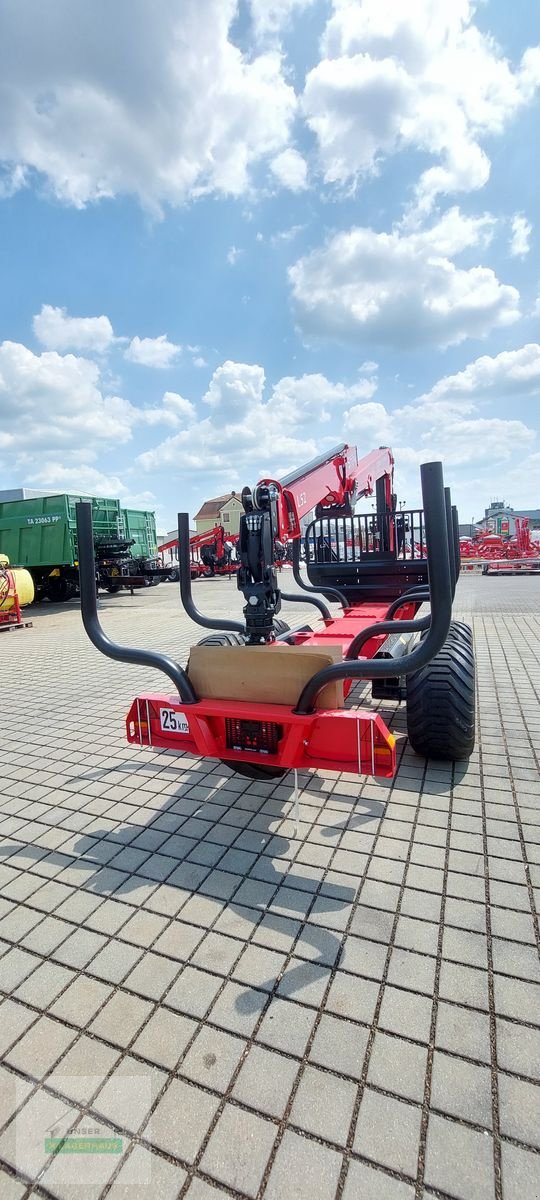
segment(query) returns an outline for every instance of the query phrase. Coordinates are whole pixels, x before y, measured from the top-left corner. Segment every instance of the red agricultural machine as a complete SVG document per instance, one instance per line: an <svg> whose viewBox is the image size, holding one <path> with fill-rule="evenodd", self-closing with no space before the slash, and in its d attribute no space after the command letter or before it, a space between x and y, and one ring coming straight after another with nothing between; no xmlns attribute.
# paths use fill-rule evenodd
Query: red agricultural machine
<svg viewBox="0 0 540 1200"><path fill-rule="evenodd" d="M540 541L532 538L529 518L515 518L515 535L506 537L491 531L479 531L475 537L460 539L460 554L465 569L472 569L477 566L481 566L484 575L494 572L507 574L511 573L536 572L540 571Z"/></svg>
<svg viewBox="0 0 540 1200"><path fill-rule="evenodd" d="M236 572L239 564L236 555L236 546L238 542L238 535L228 534L222 525L215 525L212 529L192 536L189 541L190 575L192 580L204 577L210 577L218 575L230 575ZM177 548L180 540L176 537L165 543L160 548L161 552ZM179 577L179 571L172 566L168 577L173 581L177 581Z"/></svg>
<svg viewBox="0 0 540 1200"><path fill-rule="evenodd" d="M183 606L193 621L213 631L192 648L187 671L166 655L111 643L99 624L96 607L90 506L80 502L77 511L83 621L90 640L108 657L161 670L173 686L159 694L143 693L134 700L127 717L127 736L130 743L222 760L237 772L253 778L274 779L292 768L336 770L391 778L396 768L395 740L378 710L345 706L345 698L355 681L371 681L373 698L406 701L408 737L415 751L424 756L454 760L468 757L474 746L474 660L471 629L452 619L452 602L460 564L457 514L444 483L440 462L421 466L423 510L398 511L393 490L393 455L387 447L375 450L359 461L356 448L342 444L281 481L264 479L253 489L243 488L236 583L244 599L244 621L210 618L198 611L192 598L188 514L179 514L180 589ZM293 543L293 574L301 594L284 593L278 586L275 546ZM305 601L318 610L318 622L291 630L278 616L284 602ZM355 500L367 496L376 498L374 514L354 515ZM302 538L308 584L300 575ZM332 616L326 601L340 604L340 614ZM302 535L301 519L313 512L313 518ZM429 615L417 616L423 603L430 602Z"/></svg>

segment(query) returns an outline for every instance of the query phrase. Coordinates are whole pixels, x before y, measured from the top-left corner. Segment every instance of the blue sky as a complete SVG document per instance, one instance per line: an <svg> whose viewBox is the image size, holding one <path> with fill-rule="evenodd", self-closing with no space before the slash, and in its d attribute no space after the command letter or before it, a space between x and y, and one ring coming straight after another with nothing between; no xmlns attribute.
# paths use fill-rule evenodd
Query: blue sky
<svg viewBox="0 0 540 1200"><path fill-rule="evenodd" d="M121 496L125 503L156 509L160 530L172 528L178 508L194 513L204 499L273 473L279 475L344 439L364 451L388 443L395 451L399 495L409 504L417 503L419 462L442 456L463 520L477 518L496 494L519 508L539 506L540 279L537 232L540 20L530 0L453 0L232 0L114 0L47 0L0 0L2 105L0 136L0 487L29 486Z"/></svg>

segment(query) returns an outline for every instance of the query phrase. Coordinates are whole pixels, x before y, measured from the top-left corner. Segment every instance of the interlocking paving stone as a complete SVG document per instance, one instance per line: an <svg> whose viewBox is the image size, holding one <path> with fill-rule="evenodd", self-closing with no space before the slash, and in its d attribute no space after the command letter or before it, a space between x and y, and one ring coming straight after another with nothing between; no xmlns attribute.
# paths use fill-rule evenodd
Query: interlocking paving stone
<svg viewBox="0 0 540 1200"><path fill-rule="evenodd" d="M414 1188L402 1181L385 1174L364 1162L351 1161L347 1175L344 1189L342 1194L343 1200L359 1200L365 1196L365 1200L414 1200Z"/></svg>
<svg viewBox="0 0 540 1200"><path fill-rule="evenodd" d="M118 990L106 1003L89 1027L89 1032L115 1044L124 1047L128 1045L140 1028L152 1009L152 1003Z"/></svg>
<svg viewBox="0 0 540 1200"><path fill-rule="evenodd" d="M38 1014L27 1006L7 998L0 1006L0 1053L4 1054L8 1047L13 1043L18 1040L31 1024L35 1022Z"/></svg>
<svg viewBox="0 0 540 1200"><path fill-rule="evenodd" d="M254 1044L250 1050L243 1064L233 1089L233 1095L240 1101L271 1116L281 1117L289 1099L298 1070L298 1063L294 1060Z"/></svg>
<svg viewBox="0 0 540 1200"><path fill-rule="evenodd" d="M540 1083L540 1030L500 1018L496 1022L497 1036L497 1061L500 1069L530 1077Z"/></svg>
<svg viewBox="0 0 540 1200"><path fill-rule="evenodd" d="M499 1092L501 1132L540 1150L540 1086L523 1080L511 1077L501 1072L499 1076Z"/></svg>
<svg viewBox="0 0 540 1200"><path fill-rule="evenodd" d="M393 1092L402 1097L421 1103L423 1099L427 1059L427 1048L377 1031L369 1061L368 1082L384 1090Z"/></svg>
<svg viewBox="0 0 540 1200"><path fill-rule="evenodd" d="M176 1200L185 1181L186 1173L177 1165L142 1146L135 1145L125 1162L107 1194L110 1200L136 1200L151 1190L152 1200ZM191 1200L194 1198L190 1190ZM140 1181L148 1180L147 1184Z"/></svg>
<svg viewBox="0 0 540 1200"><path fill-rule="evenodd" d="M227 1104L217 1123L201 1161L201 1169L228 1186L253 1198L257 1195L261 1181L277 1132L276 1126L261 1117Z"/></svg>
<svg viewBox="0 0 540 1200"><path fill-rule="evenodd" d="M286 1196L288 1200L332 1200L335 1196L341 1168L341 1156L335 1151L321 1146L287 1129L276 1155L264 1195L270 1200L282 1200Z"/></svg>
<svg viewBox="0 0 540 1200"><path fill-rule="evenodd" d="M432 1113L429 1118L426 1153L425 1183L463 1200L490 1200L494 1195L494 1175L492 1138L488 1135L447 1120Z"/></svg>
<svg viewBox="0 0 540 1200"><path fill-rule="evenodd" d="M6 1062L36 1080L43 1077L74 1040L77 1035L75 1031L68 1028L46 1016L42 1016L19 1040L6 1055Z"/></svg>
<svg viewBox="0 0 540 1200"><path fill-rule="evenodd" d="M458 1060L436 1049L433 1061L431 1100L432 1107L457 1118L465 1119L490 1128L492 1124L491 1072L485 1067Z"/></svg>
<svg viewBox="0 0 540 1200"><path fill-rule="evenodd" d="M361 1103L354 1141L354 1150L370 1159L383 1165L415 1177L417 1166L421 1118L421 1111L419 1107L405 1104L401 1101L366 1088Z"/></svg>
<svg viewBox="0 0 540 1200"><path fill-rule="evenodd" d="M72 1046L59 1062L47 1080L48 1085L70 1099L83 1104L89 1101L107 1075L119 1061L119 1052L95 1038L91 1038L83 1034Z"/></svg>
<svg viewBox="0 0 540 1200"><path fill-rule="evenodd" d="M144 1027L132 1046L134 1052L144 1058L170 1070L174 1069L186 1047L198 1028L196 1021L165 1008L158 1007Z"/></svg>
<svg viewBox="0 0 540 1200"><path fill-rule="evenodd" d="M502 1179L504 1200L521 1200L525 1197L535 1200L540 1196L540 1161L538 1155L528 1150L503 1142L501 1149L502 1161Z"/></svg>
<svg viewBox="0 0 540 1200"><path fill-rule="evenodd" d="M6 856L0 863L0 993L0 1049L6 1059L0 1090L7 1120L19 1096L21 1130L62 1112L73 1123L89 1101L108 1110L98 1119L124 1130L124 1158L85 1185L87 1200L99 1200L115 1168L110 1200L147 1195L144 1173L151 1166L151 1190L160 1200L216 1200L229 1195L292 1200L411 1200L415 1192L426 1200L510 1200L539 1196L540 946L531 904L540 904L539 714L540 646L536 580L463 580L458 584L458 605L473 615L479 668L479 745L468 764L423 763L406 745L404 713L387 704L401 757L395 782L300 772L301 824L297 834L290 816L291 779L250 783L220 764L127 746L122 718L136 690L156 687L152 673L105 662L86 641L76 605L39 608L27 640L3 645L3 685L13 677L9 728L1 732L0 831ZM136 613L141 644L158 642L185 662L194 629L179 613L172 589L102 600L113 637L129 642ZM15 1172L0 1183L5 1200L26 1200L19 1172L62 1200L80 1196L61 1156L50 1162L29 1147L15 1156L13 1121L0 1136L0 1164ZM212 613L240 601L226 580L200 584L201 607ZM35 718L28 736L19 677L32 662ZM494 1169L502 1159L502 1191Z"/></svg>
<svg viewBox="0 0 540 1200"><path fill-rule="evenodd" d="M489 1065L491 1057L489 1015L440 1001L438 1005L435 1040L438 1047L475 1060Z"/></svg>
<svg viewBox="0 0 540 1200"><path fill-rule="evenodd" d="M173 1079L168 1088L154 1110L147 1125L142 1132L145 1139L166 1152L188 1162L194 1161L218 1107L219 1100L201 1089L182 1080Z"/></svg>
<svg viewBox="0 0 540 1200"><path fill-rule="evenodd" d="M179 1068L182 1075L217 1091L226 1092L233 1074L246 1048L246 1043L240 1038L207 1026L199 1032Z"/></svg>
<svg viewBox="0 0 540 1200"><path fill-rule="evenodd" d="M92 1102L93 1109L133 1133L137 1132L166 1081L167 1077L163 1071L154 1066L146 1066L127 1054L114 1070Z"/></svg>

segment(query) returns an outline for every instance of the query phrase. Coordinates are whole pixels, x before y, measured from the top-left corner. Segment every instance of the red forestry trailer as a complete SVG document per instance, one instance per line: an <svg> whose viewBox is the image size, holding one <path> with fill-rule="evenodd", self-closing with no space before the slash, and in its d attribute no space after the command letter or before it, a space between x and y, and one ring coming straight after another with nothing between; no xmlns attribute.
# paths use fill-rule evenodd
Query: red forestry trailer
<svg viewBox="0 0 540 1200"><path fill-rule="evenodd" d="M344 697L356 681L371 681L373 699L405 700L409 740L418 754L452 760L469 757L474 745L474 659L471 628L452 620L452 602L459 570L458 518L438 462L421 466L423 510L398 511L393 488L393 455L383 447L358 460L356 448L342 444L281 481L266 479L242 492L243 513L240 524L237 584L244 598L243 621L207 617L195 607L191 590L188 515L179 514L179 561L181 602L192 620L212 631L192 649L188 671L164 654L116 645L102 631L96 611L90 506L81 502L77 510L83 622L89 637L104 654L121 661L157 668L170 683L162 693L142 693L132 703L127 718L127 736L130 743L222 760L239 773L255 778L276 778L292 768L332 770L391 777L396 769L395 740L380 712L370 707L344 707ZM293 575L301 593L285 593L279 589L275 543L293 542ZM319 612L316 623L291 630L278 616L284 602L308 602ZM374 496L374 513L354 515L356 499ZM302 538L308 584L300 570ZM301 519L312 512L313 518L302 536ZM339 603L339 615L332 615L327 600ZM429 615L418 616L419 608L429 601Z"/></svg>
<svg viewBox="0 0 540 1200"><path fill-rule="evenodd" d="M233 555L239 536L228 534L220 524L202 533L192 535L189 540L190 575L192 579L221 575L229 575L235 573L239 564ZM176 537L163 544L160 548L160 552L178 548L180 539ZM168 578L179 578L179 573L172 567Z"/></svg>

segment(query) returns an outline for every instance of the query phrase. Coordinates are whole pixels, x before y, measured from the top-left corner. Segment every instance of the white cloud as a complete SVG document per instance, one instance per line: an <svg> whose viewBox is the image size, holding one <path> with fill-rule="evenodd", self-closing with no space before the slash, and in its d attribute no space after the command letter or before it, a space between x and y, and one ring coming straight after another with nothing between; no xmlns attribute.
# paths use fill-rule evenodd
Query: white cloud
<svg viewBox="0 0 540 1200"><path fill-rule="evenodd" d="M419 464L441 457L447 482L453 486L456 499L468 516L497 489L502 469L505 477L527 456L534 458L536 433L522 420L506 415L504 372L498 362L498 383L491 388L494 399L501 402L503 415L482 411L483 391L442 380L418 400L393 410L374 399L376 379L359 377L353 384L331 381L321 374L282 377L268 390L262 366L228 361L215 370L204 398L210 415L164 439L160 444L138 456L135 466L146 471L180 476L197 475L204 477L207 490L240 486L266 476L279 477L342 439L358 446L360 456L381 443L393 446L396 459L399 496L411 507L420 505ZM534 358L529 347L509 353L506 376L527 376L531 395L538 383L532 367L527 367L527 357ZM480 358L461 374L485 372ZM532 495L523 497L523 503L533 503Z"/></svg>
<svg viewBox="0 0 540 1200"><path fill-rule="evenodd" d="M289 270L299 324L307 335L398 347L457 344L469 337L482 337L495 327L509 325L519 318L519 293L514 287L500 283L492 268L478 266L463 268L456 265L452 257L465 250L488 244L494 223L492 217L467 218L453 207L429 228L406 233L396 226L390 234L359 226L331 237L325 246L298 260Z"/></svg>
<svg viewBox="0 0 540 1200"><path fill-rule="evenodd" d="M392 436L393 424L383 404L377 403L367 403L353 406L343 414L348 437L354 436L354 440L359 440L361 444L366 450L373 445L388 444Z"/></svg>
<svg viewBox="0 0 540 1200"><path fill-rule="evenodd" d="M315 0L249 0L252 18L256 34L260 37L276 34L289 24L293 16L313 4Z"/></svg>
<svg viewBox="0 0 540 1200"><path fill-rule="evenodd" d="M40 464L34 472L25 476L28 486L49 490L58 490L58 492L79 493L103 497L119 498L124 506L153 510L156 506L156 495L150 490L133 492L129 484L121 475L107 474L92 466L82 465L69 468L51 459Z"/></svg>
<svg viewBox="0 0 540 1200"><path fill-rule="evenodd" d="M177 393L167 391L163 394L162 406L147 407L136 410L135 421L152 426L162 424L167 425L177 429L190 423L196 419L196 411L194 405L188 400Z"/></svg>
<svg viewBox="0 0 540 1200"><path fill-rule="evenodd" d="M360 365L359 371L363 373L370 374L378 370L378 363L371 360L367 360Z"/></svg>
<svg viewBox="0 0 540 1200"><path fill-rule="evenodd" d="M30 484L35 477L43 487L50 487L46 470L54 463L55 477L54 487L71 478L80 480L78 487L88 491L97 468L92 465L100 454L129 443L137 426L164 425L176 430L189 426L197 417L191 402L174 392L165 392L160 407L138 407L108 389L97 363L87 358L48 350L36 355L23 344L5 341L0 347L0 470L22 473ZM96 490L104 490L96 483Z"/></svg>
<svg viewBox="0 0 540 1200"><path fill-rule="evenodd" d="M165 408L170 410L178 420L186 420L190 421L196 418L196 411L194 406L190 401L179 394L171 391L165 391L163 398L163 403Z"/></svg>
<svg viewBox="0 0 540 1200"><path fill-rule="evenodd" d="M169 341L168 337L164 334L154 338L142 338L135 336L131 341L123 356L131 362L150 367L161 369L170 368L181 352L182 347Z"/></svg>
<svg viewBox="0 0 540 1200"><path fill-rule="evenodd" d="M417 190L418 207L428 212L438 194L482 188L489 176L490 163L479 139L500 133L519 108L531 101L540 83L540 48L528 48L516 70L503 57L492 38L475 27L473 0L455 0L449 5L437 0L364 0L333 0L333 12L323 37L323 59L307 75L302 105L308 124L317 137L321 164L328 183L353 183L379 170L382 158L407 148L430 154L437 162L423 172Z"/></svg>
<svg viewBox="0 0 540 1200"><path fill-rule="evenodd" d="M530 343L516 350L502 352L494 357L484 355L469 364L459 373L444 377L436 383L430 392L420 398L420 403L448 401L456 400L460 403L463 398L475 396L482 398L495 393L503 399L517 394L533 395L540 391L540 344Z"/></svg>
<svg viewBox="0 0 540 1200"><path fill-rule="evenodd" d="M39 314L34 315L33 324L34 332L39 341L49 350L77 350L101 353L106 352L115 341L113 329L109 318L104 315L97 317L70 317L64 308L43 304Z"/></svg>
<svg viewBox="0 0 540 1200"><path fill-rule="evenodd" d="M295 148L286 148L270 162L270 167L274 175L283 186L294 192L301 191L307 187L307 162Z"/></svg>
<svg viewBox="0 0 540 1200"><path fill-rule="evenodd" d="M243 253L243 250L233 245L229 249L226 256L227 262L229 265L234 266Z"/></svg>
<svg viewBox="0 0 540 1200"><path fill-rule="evenodd" d="M284 377L275 384L268 399L265 399L265 374L262 366L227 361L215 370L203 400L210 410L209 416L139 456L139 463L148 471L167 467L176 472L205 470L209 475L220 474L231 480L236 479L238 470L245 470L250 477L261 476L267 471L282 473L314 456L317 452L319 427L326 427L334 416L339 426L347 406L361 400L369 400L376 390L376 380L359 379L355 384L333 383L320 374Z"/></svg>
<svg viewBox="0 0 540 1200"><path fill-rule="evenodd" d="M532 233L532 226L524 215L516 214L513 218L511 223L510 254L516 257L524 257L530 252L530 237Z"/></svg>
<svg viewBox="0 0 540 1200"><path fill-rule="evenodd" d="M0 132L0 157L8 166L7 186L12 190L29 182L36 171L58 199L80 207L104 197L134 193L145 206L157 213L168 203L176 205L206 192L239 195L249 190L251 166L272 158L287 145L296 106L294 90L284 78L279 47L246 56L229 38L229 29L237 14L237 0L164 0L156 6L137 0L129 4L89 5L83 0L48 0L47 5L33 4L31 21L24 5L2 4L3 33L0 45L0 75L3 91L3 117Z"/></svg>
<svg viewBox="0 0 540 1200"><path fill-rule="evenodd" d="M36 453L52 448L58 453L83 446L89 450L109 445L118 445L129 441L138 410L120 396L108 394L102 382L98 365L91 360L69 354L61 356L55 350L36 355L22 344L6 341L0 345L0 426L11 435L13 452L25 453L30 447Z"/></svg>

